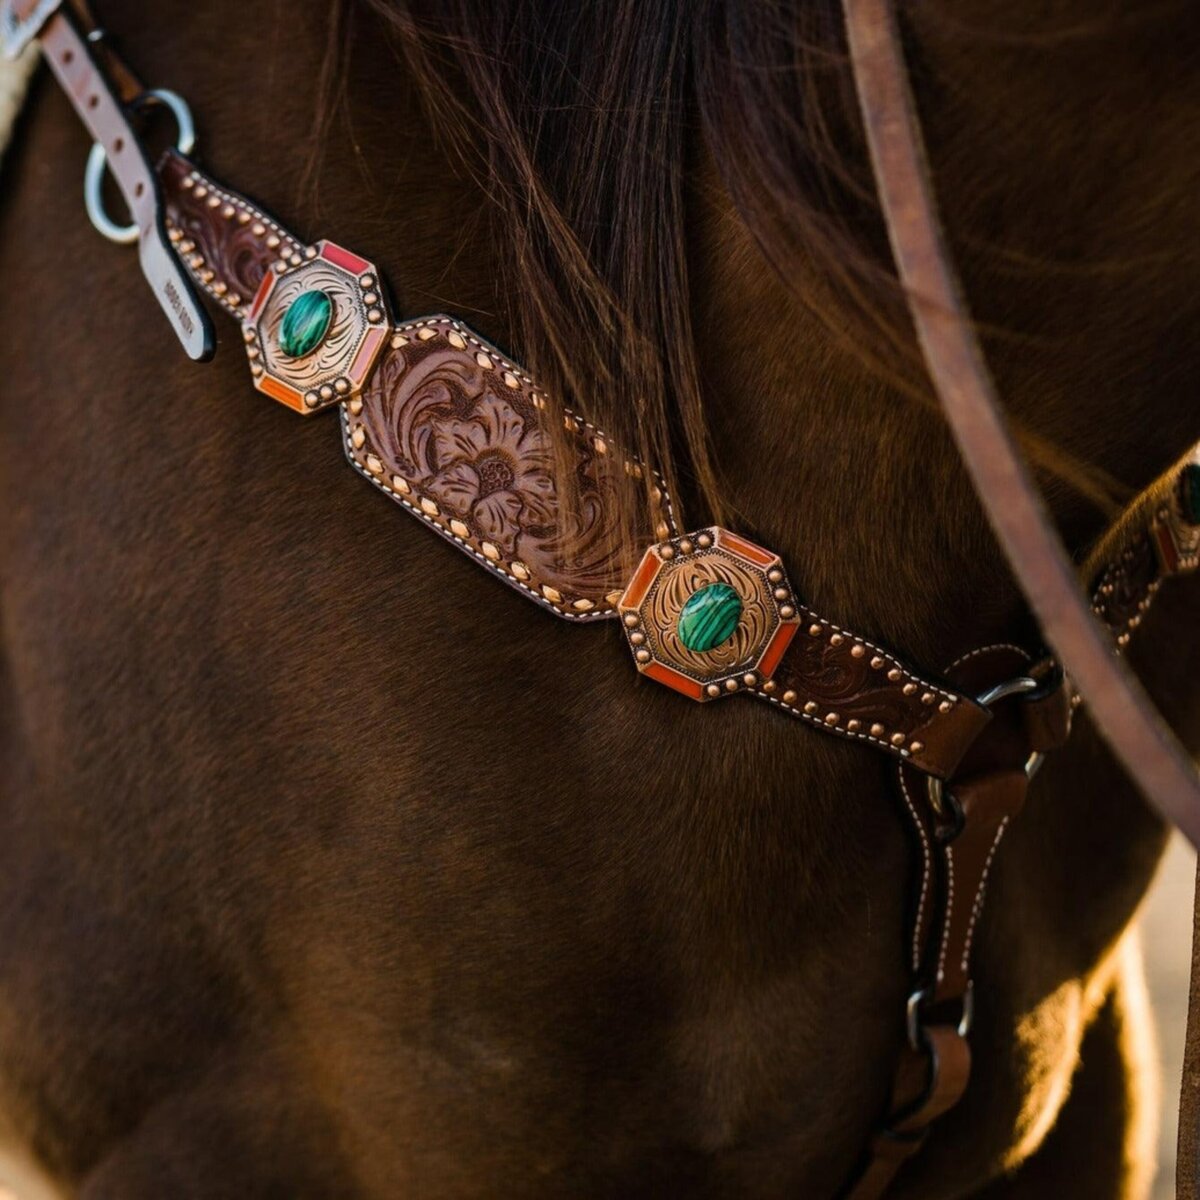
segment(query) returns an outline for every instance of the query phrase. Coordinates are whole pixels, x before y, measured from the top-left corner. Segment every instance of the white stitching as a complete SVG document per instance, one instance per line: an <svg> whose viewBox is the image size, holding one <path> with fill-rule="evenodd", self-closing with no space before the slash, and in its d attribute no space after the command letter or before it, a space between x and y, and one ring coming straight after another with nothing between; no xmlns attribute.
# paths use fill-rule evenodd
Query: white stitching
<svg viewBox="0 0 1200 1200"><path fill-rule="evenodd" d="M416 319L394 327L393 333L402 333L406 331L429 327L449 325L467 341L491 357L496 358L502 367L510 371L531 388L544 391L520 366L505 359L496 348L483 341L468 327L460 323L456 318L446 315L437 315L431 317ZM678 536L679 531L676 522L670 495L660 474L652 469L652 476L662 494L664 507L664 515L671 537ZM611 440L610 436L590 421L564 406L561 410L564 416L580 424L593 435L607 442ZM645 468L641 461L631 457L627 460Z"/></svg>
<svg viewBox="0 0 1200 1200"><path fill-rule="evenodd" d="M907 759L911 757L911 752L906 748L899 748L868 733L850 730L839 725L828 725L820 716L809 714L785 702L780 698L765 691L760 684L752 688L746 688L748 692L772 703L796 716L802 720L826 732L840 735L845 737L874 743L894 755Z"/></svg>
<svg viewBox="0 0 1200 1200"><path fill-rule="evenodd" d="M983 868L966 934L961 965L961 969L964 974L968 971L970 954L977 921L982 912L987 883L992 862L1008 826L1010 818L1005 815L999 826Z"/></svg>
<svg viewBox="0 0 1200 1200"><path fill-rule="evenodd" d="M955 660L947 670L952 670L979 656L999 650L1008 650L1014 652L1024 659L1027 663L1032 661L1032 655L1025 650L1010 643L999 643L973 650Z"/></svg>
<svg viewBox="0 0 1200 1200"><path fill-rule="evenodd" d="M844 629L822 617L805 606L800 606L803 612L809 614L810 623L819 624L833 632L851 639L876 653L902 672L907 681L919 684L924 690L932 692L954 703L958 703L963 699L962 695L947 691L941 687L915 674L889 651L873 643L850 630ZM807 634L807 629L801 631L800 636Z"/></svg>
<svg viewBox="0 0 1200 1200"><path fill-rule="evenodd" d="M903 770L899 772L901 789L904 800L911 813L920 838L923 860L922 878L917 911L914 923L912 947L912 968L915 973L920 967L921 934L925 909L932 873L932 854L927 830L911 797Z"/></svg>
<svg viewBox="0 0 1200 1200"><path fill-rule="evenodd" d="M944 970L945 960L948 949L949 934L952 924L954 893L954 868L953 845L947 845L945 855L947 866L947 892L946 907L943 924L943 935L939 955L937 974L937 980L939 984L944 980Z"/></svg>
<svg viewBox="0 0 1200 1200"><path fill-rule="evenodd" d="M541 594L478 551L466 541L429 516L410 501L366 469L357 459L352 445L349 415L344 403L339 406L343 432L343 442L348 461L360 475L447 539L453 541L480 563L509 583L525 592L543 607L556 615L580 622L614 619L617 615L615 608L609 606L607 600L594 611L582 613L558 607Z"/></svg>

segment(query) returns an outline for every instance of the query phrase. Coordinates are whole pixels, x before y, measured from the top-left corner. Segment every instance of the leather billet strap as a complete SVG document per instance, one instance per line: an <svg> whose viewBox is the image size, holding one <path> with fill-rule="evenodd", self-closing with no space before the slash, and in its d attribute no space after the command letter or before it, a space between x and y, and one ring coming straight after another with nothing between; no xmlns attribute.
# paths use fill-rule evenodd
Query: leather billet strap
<svg viewBox="0 0 1200 1200"><path fill-rule="evenodd" d="M130 122L129 105L141 90L135 78L95 35L97 31L85 6L51 0L5 0L0 9L0 26L6 53L16 52L36 33L46 60L87 129L106 152L109 168L137 225L139 259L148 284L189 356L198 361L210 358L215 344L212 325L189 278L170 249L163 223L157 178L145 150Z"/></svg>
<svg viewBox="0 0 1200 1200"><path fill-rule="evenodd" d="M1200 846L1200 778L1188 754L1173 735L1132 673L1114 655L1105 630L1093 619L1071 563L1007 425L944 242L892 0L843 0L852 65L880 200L894 256L927 367L963 459L1003 549L1048 642L1072 676L1101 733L1149 801L1196 846Z"/></svg>

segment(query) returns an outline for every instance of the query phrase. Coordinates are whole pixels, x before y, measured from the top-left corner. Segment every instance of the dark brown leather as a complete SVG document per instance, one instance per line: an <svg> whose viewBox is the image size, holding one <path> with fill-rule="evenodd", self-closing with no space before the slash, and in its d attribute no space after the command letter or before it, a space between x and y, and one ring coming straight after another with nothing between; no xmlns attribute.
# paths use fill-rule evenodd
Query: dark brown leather
<svg viewBox="0 0 1200 1200"><path fill-rule="evenodd" d="M1200 465L1200 445L1193 448L1139 495L1094 548L1085 567L1085 576L1093 579L1092 610L1108 626L1119 647L1124 646L1145 615L1165 578L1195 570L1200 542L1200 527L1190 523L1182 508L1181 486L1186 471Z"/></svg>
<svg viewBox="0 0 1200 1200"><path fill-rule="evenodd" d="M1074 707L1074 694L1067 677L1059 670L1056 681L1050 681L1044 693L1031 698L1023 698L1020 707L1025 736L1030 751L1044 754L1064 746L1071 732Z"/></svg>
<svg viewBox="0 0 1200 1200"><path fill-rule="evenodd" d="M172 149L161 158L156 171L161 183L168 233L176 251L198 285L236 318L251 303L266 272L277 262L284 261L303 250L302 243L266 214L244 198L203 175L193 163Z"/></svg>
<svg viewBox="0 0 1200 1200"><path fill-rule="evenodd" d="M948 778L989 720L989 713L955 687L917 675L887 651L800 606L801 626L773 678L755 689L762 698L825 731L867 743L938 778Z"/></svg>
<svg viewBox="0 0 1200 1200"><path fill-rule="evenodd" d="M1106 631L1094 621L1071 564L1006 423L943 239L896 19L890 0L843 0L855 81L880 201L898 271L929 372L961 454L1016 577L1045 635L1088 705L1099 730L1148 799L1196 845L1200 845L1200 781L1193 762L1162 720L1133 674L1113 655Z"/></svg>
<svg viewBox="0 0 1200 1200"><path fill-rule="evenodd" d="M343 406L343 437L348 458L370 482L509 583L560 616L584 620L613 616L630 570L620 506L620 479L637 465L625 460L604 434L568 411L562 436L569 438L576 494L570 507L560 501L554 477L555 445L545 414L546 399L523 369L455 319L435 316L399 325L363 393ZM670 525L665 506L642 526L644 542L654 540L654 525Z"/></svg>
<svg viewBox="0 0 1200 1200"><path fill-rule="evenodd" d="M876 1200L885 1194L900 1167L921 1148L932 1122L960 1101L970 1076L971 1058L969 1045L953 1025L932 1025L924 1030L924 1041L917 1047L905 1047L895 1081L890 1110L893 1115L886 1126L874 1135L868 1147L866 1166L844 1195L844 1200Z"/></svg>

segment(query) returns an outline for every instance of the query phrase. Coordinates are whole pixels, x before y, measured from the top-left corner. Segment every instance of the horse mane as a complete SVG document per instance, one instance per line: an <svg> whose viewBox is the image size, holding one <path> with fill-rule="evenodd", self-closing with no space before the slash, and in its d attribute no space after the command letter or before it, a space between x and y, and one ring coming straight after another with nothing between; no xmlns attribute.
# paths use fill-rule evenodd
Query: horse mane
<svg viewBox="0 0 1200 1200"><path fill-rule="evenodd" d="M488 218L505 274L503 319L516 343L511 348L559 398L564 398L661 472L671 490L712 521L725 518L719 469L709 440L703 380L698 365L687 205L697 183L715 177L771 268L834 341L907 396L932 405L903 299L891 266L861 133L837 0L713 0L697 7L674 0L623 0L581 5L519 0L449 0L437 5L368 0L387 27L445 146L492 202ZM1112 483L1026 432L1024 440L1035 461L1104 508L1114 503ZM328 118L339 75L338 53L327 58L321 110ZM339 41L345 53L354 14L343 8Z"/></svg>

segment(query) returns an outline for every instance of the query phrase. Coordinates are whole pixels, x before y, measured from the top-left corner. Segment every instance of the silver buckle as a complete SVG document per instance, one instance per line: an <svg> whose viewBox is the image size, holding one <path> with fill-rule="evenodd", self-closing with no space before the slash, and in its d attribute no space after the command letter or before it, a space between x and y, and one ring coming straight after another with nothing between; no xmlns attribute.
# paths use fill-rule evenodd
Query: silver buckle
<svg viewBox="0 0 1200 1200"><path fill-rule="evenodd" d="M923 1047L921 1013L921 1009L932 998L933 992L929 986L915 990L909 997L906 1006L906 1028L909 1042L914 1051L920 1051ZM961 1011L957 1031L959 1036L966 1040L973 1026L974 1014L974 1000L973 981L969 981L961 1000Z"/></svg>
<svg viewBox="0 0 1200 1200"><path fill-rule="evenodd" d="M98 141L93 143L88 155L84 176L84 196L87 215L98 232L107 239L118 244L133 244L139 240L139 227L135 222L122 226L113 221L105 211L101 188L107 163L105 147ZM185 156L190 155L195 146L196 139L194 123L190 109L185 100L172 90L155 88L143 92L128 107L136 111L149 106L161 106L167 108L174 116L177 126L176 151Z"/></svg>
<svg viewBox="0 0 1200 1200"><path fill-rule="evenodd" d="M985 708L990 709L1003 700L1016 695L1024 695L1041 690L1046 683L1028 675L1022 675L992 686L976 696L976 702ZM939 817L946 815L945 796L945 783L940 779L930 775L927 779L928 800ZM1041 752L1033 751L1027 760L1024 767L1026 778L1032 780L1044 761L1045 755Z"/></svg>

